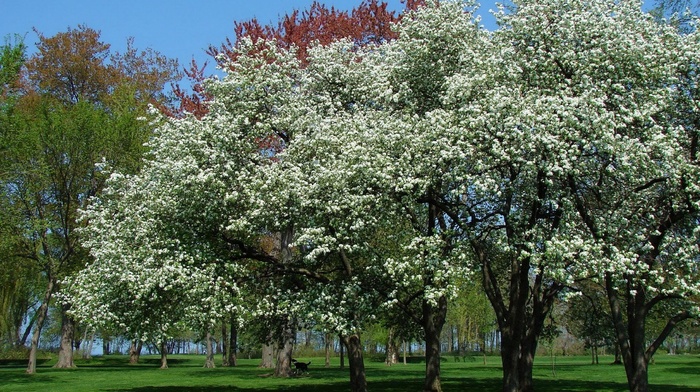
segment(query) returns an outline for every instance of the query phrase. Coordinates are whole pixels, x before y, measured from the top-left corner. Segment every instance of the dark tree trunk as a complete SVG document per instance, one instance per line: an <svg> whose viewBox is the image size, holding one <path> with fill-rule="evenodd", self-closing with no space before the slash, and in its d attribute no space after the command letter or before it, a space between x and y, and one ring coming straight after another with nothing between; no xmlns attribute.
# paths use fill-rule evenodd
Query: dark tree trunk
<svg viewBox="0 0 700 392"><path fill-rule="evenodd" d="M103 336L102 339L102 345L103 355L108 355L111 353L110 346L110 341L109 337L105 336Z"/></svg>
<svg viewBox="0 0 700 392"><path fill-rule="evenodd" d="M31 318L24 331L22 335L17 341L16 346L18 347L22 347L26 345L27 340L31 333L31 331L38 317L38 312L35 312L33 316Z"/></svg>
<svg viewBox="0 0 700 392"><path fill-rule="evenodd" d="M32 335L30 352L29 355L28 366L25 373L32 374L36 373L36 361L40 336L48 311L48 307L52 296L55 283L54 278L49 277L47 286L42 304L38 310L38 314L34 331Z"/></svg>
<svg viewBox="0 0 700 392"><path fill-rule="evenodd" d="M437 308L433 306L426 301L422 303L423 318L423 326L425 338L426 349L425 353L426 359L426 371L423 392L441 392L440 372L441 348L440 336L445 322L447 311L447 298L443 296L439 298Z"/></svg>
<svg viewBox="0 0 700 392"><path fill-rule="evenodd" d="M503 290L499 287L499 282L491 267L491 261L483 249L477 245L475 247L478 252L482 267L485 291L495 311L501 335L501 356L503 368L503 392L530 392L534 391L532 376L532 369L537 346L537 340L542 331L547 316L551 310L552 305L562 286L555 283L545 284L542 275L532 275L529 259L520 260L516 257L511 261L510 270L510 279L508 290ZM508 293L507 301L502 294L503 291Z"/></svg>
<svg viewBox="0 0 700 392"><path fill-rule="evenodd" d="M132 364L138 364L143 344L143 343L140 339L136 339L131 341L129 352L130 360L129 358L129 363Z"/></svg>
<svg viewBox="0 0 700 392"><path fill-rule="evenodd" d="M237 366L237 354L238 346L237 348L238 330L235 321L232 316L229 333L228 354L228 360L229 366L233 367Z"/></svg>
<svg viewBox="0 0 700 392"><path fill-rule="evenodd" d="M75 331L75 321L66 313L70 310L70 305L63 305L61 308L61 315L62 321L60 345L58 353L58 360L54 367L55 368L75 368L73 357L73 343Z"/></svg>
<svg viewBox="0 0 700 392"><path fill-rule="evenodd" d="M305 341L304 345L306 348L310 348L311 347L312 335L312 331L310 330L308 330L304 332Z"/></svg>
<svg viewBox="0 0 700 392"><path fill-rule="evenodd" d="M342 336L340 336L340 343L339 347L340 355L340 369L344 369L345 367L345 353L344 351L345 347L345 343Z"/></svg>
<svg viewBox="0 0 700 392"><path fill-rule="evenodd" d="M657 297L647 301L647 294L643 286L628 282L627 289L624 293L626 304L624 311L611 274L606 274L606 289L619 348L627 376L629 391L634 392L646 392L648 388L648 365L657 350L671 333L678 323L691 317L689 312L683 311L668 319L664 328L648 347L646 342L650 341L646 335L646 319L652 306L669 297Z"/></svg>
<svg viewBox="0 0 700 392"><path fill-rule="evenodd" d="M296 326L293 320L288 315L282 318L282 324L281 328L282 334L279 341L277 359L274 376L279 377L289 377L291 374L291 365L292 353L296 337ZM294 227L290 225L280 232L280 261L285 264L293 262L293 256L291 248L294 235Z"/></svg>
<svg viewBox="0 0 700 392"><path fill-rule="evenodd" d="M222 326L221 333L222 331L221 346L223 347L222 354L222 366L227 367L231 366L229 361L230 343L228 337L228 330L226 322L222 322Z"/></svg>
<svg viewBox="0 0 700 392"><path fill-rule="evenodd" d="M347 351L350 371L350 378L351 392L367 392L367 384L363 356L361 340L359 334L354 334L347 337L342 338L343 344L347 347Z"/></svg>

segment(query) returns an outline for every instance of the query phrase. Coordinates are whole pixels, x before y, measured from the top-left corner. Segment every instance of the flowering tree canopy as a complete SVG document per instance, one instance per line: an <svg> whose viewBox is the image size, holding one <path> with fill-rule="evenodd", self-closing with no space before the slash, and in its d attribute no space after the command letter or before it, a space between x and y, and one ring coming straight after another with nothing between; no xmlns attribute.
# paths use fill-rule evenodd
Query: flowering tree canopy
<svg viewBox="0 0 700 392"><path fill-rule="evenodd" d="M540 334L555 299L585 278L605 282L632 389L643 390L646 380L646 362L676 323L692 315L686 304L646 350L643 319L659 302L681 301L698 292L698 223L700 207L697 114L697 34L681 35L642 12L636 1L517 1L513 13L498 12L499 30L487 33L473 16L473 4L461 2L435 2L403 15L396 27L398 39L359 47L350 39L309 47L302 62L295 49L271 40L242 39L222 61L228 75L205 85L212 99L206 116L162 119L144 170L136 176L112 175L110 193L86 211L95 263L84 272L107 267L125 288L131 278L141 283L151 299L158 288L180 293L181 303L206 304L208 318L231 306L239 306L237 281L264 278L267 297L247 306L278 304L295 317L312 320L347 337L348 348L360 348L353 340L378 306L421 309L414 319L424 328L427 350L425 391L439 391L439 333L445 321L447 299L455 290L455 281L480 273L502 334L503 391L532 390L532 364ZM360 352L350 350L352 391L366 390ZM277 235L281 238L278 250L265 248L264 239ZM259 140L272 134L279 143L263 149ZM82 280L85 299L97 288ZM82 309L89 314L93 305L86 301ZM117 288L114 296L130 292Z"/></svg>

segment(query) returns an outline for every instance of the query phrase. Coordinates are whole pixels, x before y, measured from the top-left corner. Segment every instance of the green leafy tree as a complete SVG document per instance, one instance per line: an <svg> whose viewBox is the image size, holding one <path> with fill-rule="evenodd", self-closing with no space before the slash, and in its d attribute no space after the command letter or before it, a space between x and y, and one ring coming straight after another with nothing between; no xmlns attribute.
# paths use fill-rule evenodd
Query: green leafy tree
<svg viewBox="0 0 700 392"><path fill-rule="evenodd" d="M33 266L27 272L39 273L45 283L39 298L41 305L31 320L35 320L28 369L29 374L35 371L38 342L52 298L65 279L89 262L88 254L78 242L77 210L85 206L86 200L100 192L106 178L104 167L95 167L96 162L104 162L127 171L136 170L150 131L145 122L136 120L146 115L147 105L151 99L159 99L163 84L177 75L174 63L154 52L136 53L130 45L126 54L110 54L109 45L101 42L97 31L83 26L49 38L39 34L38 52L27 60L22 85L3 131L3 166L1 174L3 201L9 219L3 221L4 230L11 231L15 258ZM57 367L73 367L72 350L74 322L68 312L71 303L63 302L59 305L62 322L62 338Z"/></svg>

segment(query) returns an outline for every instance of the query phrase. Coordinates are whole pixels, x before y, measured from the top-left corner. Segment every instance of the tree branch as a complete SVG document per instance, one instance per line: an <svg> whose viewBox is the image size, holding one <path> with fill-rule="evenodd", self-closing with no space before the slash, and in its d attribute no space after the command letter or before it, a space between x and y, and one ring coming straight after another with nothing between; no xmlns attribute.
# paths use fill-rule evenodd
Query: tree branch
<svg viewBox="0 0 700 392"><path fill-rule="evenodd" d="M683 321L692 317L689 311L684 311L677 314L670 319L668 321L666 325L655 341L648 347L645 353L645 358L648 362L653 355L654 355L657 350L674 329L677 323Z"/></svg>

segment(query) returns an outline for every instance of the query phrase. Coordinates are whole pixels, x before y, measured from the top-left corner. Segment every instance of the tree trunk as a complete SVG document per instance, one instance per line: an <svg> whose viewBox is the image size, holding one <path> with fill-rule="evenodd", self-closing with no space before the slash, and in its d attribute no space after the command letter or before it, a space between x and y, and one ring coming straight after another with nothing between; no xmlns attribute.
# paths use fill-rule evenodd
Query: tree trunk
<svg viewBox="0 0 700 392"><path fill-rule="evenodd" d="M482 269L484 289L495 312L501 335L501 357L503 368L502 392L533 392L532 369L537 346L537 340L542 332L546 318L563 286L555 282L547 282L541 274L532 275L529 257L522 259L515 257L511 260L508 285L506 289L501 288L500 280L492 269L490 257L484 247L475 243L475 247ZM508 293L507 297L503 296L504 291Z"/></svg>
<svg viewBox="0 0 700 392"><path fill-rule="evenodd" d="M73 357L73 344L75 329L75 322L67 313L70 308L70 305L62 305L61 310L62 324L60 345L58 353L58 360L54 367L55 368L75 368Z"/></svg>
<svg viewBox="0 0 700 392"><path fill-rule="evenodd" d="M519 378L520 390L526 392L530 392L534 391L533 378L534 357L536 353L537 345L537 337L526 336L521 344L519 370Z"/></svg>
<svg viewBox="0 0 700 392"><path fill-rule="evenodd" d="M503 392L530 392L534 391L532 369L533 371L534 358L537 347L537 337L542 329L538 327L538 323L527 325L526 320L516 320L511 322L509 326L502 327L501 346L501 356L503 368ZM534 321L530 319L530 324Z"/></svg>
<svg viewBox="0 0 700 392"><path fill-rule="evenodd" d="M332 341L331 340L332 336L330 333L326 333L325 336L325 367L328 368L330 367L330 354Z"/></svg>
<svg viewBox="0 0 700 392"><path fill-rule="evenodd" d="M276 365L274 373L274 377L289 377L291 374L291 365L292 353L296 337L296 327L293 320L288 316L282 318L282 335L279 342ZM293 256L291 246L294 235L294 227L290 225L280 232L280 261L285 264L293 261Z"/></svg>
<svg viewBox="0 0 700 392"><path fill-rule="evenodd" d="M440 372L441 348L440 336L445 322L447 311L447 298L443 296L438 299L438 306L436 308L426 301L423 301L422 309L423 311L423 325L426 348L425 354L426 358L426 370L423 392L441 392Z"/></svg>
<svg viewBox="0 0 700 392"><path fill-rule="evenodd" d="M288 317L283 328L282 337L277 356L277 360L274 375L276 377L289 377L291 374L291 362L296 332L292 321Z"/></svg>
<svg viewBox="0 0 700 392"><path fill-rule="evenodd" d="M345 367L345 355L344 350L345 344L342 336L340 336L340 343L339 347L340 355L340 369L344 369Z"/></svg>
<svg viewBox="0 0 700 392"><path fill-rule="evenodd" d="M103 355L109 355L111 351L110 348L110 341L109 337L103 335L102 339L102 343Z"/></svg>
<svg viewBox="0 0 700 392"><path fill-rule="evenodd" d="M129 352L129 358L130 356L129 363L132 364L138 364L140 358L140 354L142 349L143 343L140 339L136 339L131 341Z"/></svg>
<svg viewBox="0 0 700 392"><path fill-rule="evenodd" d="M228 354L228 360L229 366L233 367L237 366L237 348L238 350L237 344L238 332L236 323L232 315L229 333Z"/></svg>
<svg viewBox="0 0 700 392"><path fill-rule="evenodd" d="M407 365L407 356L408 346L408 342L404 341L403 341L403 364L406 365Z"/></svg>
<svg viewBox="0 0 700 392"><path fill-rule="evenodd" d="M222 354L222 366L227 367L231 366L229 360L230 343L228 337L228 330L225 320L222 324L222 328L221 330L222 334L221 345L223 347Z"/></svg>
<svg viewBox="0 0 700 392"><path fill-rule="evenodd" d="M305 340L304 346L307 348L309 348L311 347L312 335L312 331L310 330L306 330L304 334Z"/></svg>
<svg viewBox="0 0 700 392"><path fill-rule="evenodd" d="M261 368L270 369L274 367L273 361L274 351L274 347L270 344L263 344L262 349L262 355L261 364L258 366Z"/></svg>
<svg viewBox="0 0 700 392"><path fill-rule="evenodd" d="M362 349L361 340L359 334L354 334L342 339L343 343L347 348L350 372L350 378L351 392L367 392L367 384Z"/></svg>
<svg viewBox="0 0 700 392"><path fill-rule="evenodd" d="M36 323L38 312L35 312L33 316L32 316L23 333L21 337L17 341L16 346L18 347L22 347L26 345L27 340L31 333L31 331L35 323Z"/></svg>
<svg viewBox="0 0 700 392"><path fill-rule="evenodd" d="M92 353L95 337L95 332L93 328L91 335L90 333L90 335L86 354L86 359L92 359Z"/></svg>
<svg viewBox="0 0 700 392"><path fill-rule="evenodd" d="M206 368L215 368L214 357L213 342L213 338L211 333L208 329L206 336L206 360L204 366Z"/></svg>
<svg viewBox="0 0 700 392"><path fill-rule="evenodd" d="M40 335L48 312L48 308L53 292L55 281L51 276L49 278L43 301L38 311L38 315L34 331L32 337L27 370L26 373L33 374L36 372L36 362Z"/></svg>
<svg viewBox="0 0 700 392"><path fill-rule="evenodd" d="M160 344L161 364L160 369L168 369L168 363L167 358L168 352L167 339L163 338Z"/></svg>
<svg viewBox="0 0 700 392"><path fill-rule="evenodd" d="M83 347L81 350L79 346L77 348L81 354L82 359L91 359L90 351L86 348L88 347ZM89 338L89 327L84 330L83 336L81 341L83 345L84 346L90 343Z"/></svg>
<svg viewBox="0 0 700 392"><path fill-rule="evenodd" d="M389 366L398 363L398 348L395 337L393 328L390 328L388 332L388 336L385 350L386 354L385 364Z"/></svg>

